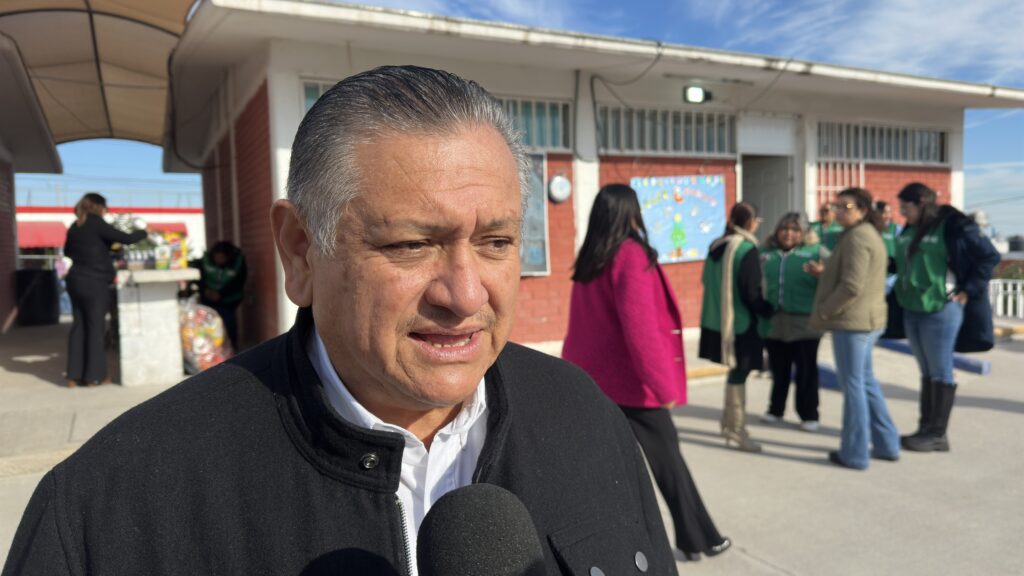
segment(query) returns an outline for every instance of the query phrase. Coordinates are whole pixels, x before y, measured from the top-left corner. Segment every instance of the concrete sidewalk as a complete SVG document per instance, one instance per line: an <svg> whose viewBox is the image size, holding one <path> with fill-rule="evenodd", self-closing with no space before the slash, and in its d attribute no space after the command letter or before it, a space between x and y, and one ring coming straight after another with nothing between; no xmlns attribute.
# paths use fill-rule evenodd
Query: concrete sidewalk
<svg viewBox="0 0 1024 576"><path fill-rule="evenodd" d="M752 377L749 387L752 434L765 445L765 453L754 456L725 448L718 434L724 376L691 380L689 405L675 410L682 450L705 501L721 532L734 540L734 548L720 557L679 565L681 573L703 575L908 575L957 574L1024 575L1024 554L1017 545L1024 527L1024 456L1024 435L1017 432L1024 413L1024 387L1019 385L1024 368L1024 341L1005 341L994 351L980 356L994 363L990 376L963 374L951 431L952 452L945 454L904 454L899 463L875 462L863 473L835 467L826 460L827 451L837 447L842 398L838 392L822 390L822 432L812 434L797 430L791 411L786 425L762 425L756 418L766 406L770 382ZM20 328L0 338L0 563L4 560L23 508L42 474L113 417L166 387L124 388L117 386L69 390L62 387L63 331ZM885 350L875 350L876 370L883 383L893 417L904 433L916 427L917 369L912 357ZM832 362L828 339L821 344L821 361ZM690 360L691 369L703 364ZM671 537L671 520L665 516Z"/></svg>

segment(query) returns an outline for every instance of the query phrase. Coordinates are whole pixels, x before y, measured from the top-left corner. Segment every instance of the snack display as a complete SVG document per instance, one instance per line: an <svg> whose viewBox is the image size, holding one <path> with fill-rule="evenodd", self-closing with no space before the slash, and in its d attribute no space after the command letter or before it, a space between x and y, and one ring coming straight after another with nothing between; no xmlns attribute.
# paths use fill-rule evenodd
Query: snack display
<svg viewBox="0 0 1024 576"><path fill-rule="evenodd" d="M194 374L220 363L232 356L230 345L226 338L223 322L214 309L190 301L180 309L180 330L185 367L187 373Z"/></svg>

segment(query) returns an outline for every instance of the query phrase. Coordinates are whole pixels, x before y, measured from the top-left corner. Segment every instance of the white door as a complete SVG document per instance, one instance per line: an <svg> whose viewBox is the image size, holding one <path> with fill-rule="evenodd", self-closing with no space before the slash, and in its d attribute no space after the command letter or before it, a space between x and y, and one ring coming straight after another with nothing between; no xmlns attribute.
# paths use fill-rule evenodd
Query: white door
<svg viewBox="0 0 1024 576"><path fill-rule="evenodd" d="M778 221L784 214L798 209L793 200L793 183L792 156L742 156L742 192L743 200L751 203L756 207L763 222L757 236L763 241L770 235Z"/></svg>

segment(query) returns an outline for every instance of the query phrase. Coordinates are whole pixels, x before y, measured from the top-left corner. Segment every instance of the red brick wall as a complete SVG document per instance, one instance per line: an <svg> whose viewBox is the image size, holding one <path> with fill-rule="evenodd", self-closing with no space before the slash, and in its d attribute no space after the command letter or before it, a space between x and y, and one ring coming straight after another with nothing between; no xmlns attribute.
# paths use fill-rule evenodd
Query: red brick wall
<svg viewBox="0 0 1024 576"><path fill-rule="evenodd" d="M865 168L865 188L870 191L876 200L883 200L893 205L894 218L899 222L901 218L898 213L896 195L906 185L912 182L920 182L939 192L939 203L950 203L951 175L950 168L867 164Z"/></svg>
<svg viewBox="0 0 1024 576"><path fill-rule="evenodd" d="M269 210L273 199L272 186L268 96L267 87L265 82L245 107L235 124L234 141L236 157L234 164L239 198L240 245L246 255L249 272L245 300L241 310L240 337L243 342L251 345L279 334L277 310L278 304L278 292L276 278L276 253L269 220ZM230 200L226 212L230 214Z"/></svg>
<svg viewBox="0 0 1024 576"><path fill-rule="evenodd" d="M649 157L628 157L609 156L600 158L600 186L615 183L629 184L631 177L660 177L694 175L720 175L725 179L726 193L726 213L730 210L736 199L736 177L734 160L709 160L689 158ZM699 326L702 297L701 276L704 262L688 262L690 263L668 264L663 266L679 301L685 327L694 327Z"/></svg>
<svg viewBox="0 0 1024 576"><path fill-rule="evenodd" d="M225 239L241 246L246 258L248 269L245 298L239 312L239 336L244 349L278 334L277 311L276 255L269 220L269 210L272 200L271 156L269 137L269 102L265 82L241 112L234 125L235 158L231 154L231 142L227 133L217 144L217 154L208 159L209 168L204 170L202 180L208 246ZM237 184L239 215L239 239L234 238L232 191L232 170Z"/></svg>
<svg viewBox="0 0 1024 576"><path fill-rule="evenodd" d="M567 328L569 303L571 288L571 268L575 259L574 244L575 234L573 200L557 204L547 201L545 193L536 200L547 202L548 212L550 275L542 277L523 277L520 282L515 323L511 338L518 342L540 342L564 339ZM547 159L547 171L545 183L558 174L572 180L572 155L548 154Z"/></svg>
<svg viewBox="0 0 1024 576"><path fill-rule="evenodd" d="M12 166L0 160L0 332L5 329L16 305L15 280L16 258L16 227L14 186Z"/></svg>

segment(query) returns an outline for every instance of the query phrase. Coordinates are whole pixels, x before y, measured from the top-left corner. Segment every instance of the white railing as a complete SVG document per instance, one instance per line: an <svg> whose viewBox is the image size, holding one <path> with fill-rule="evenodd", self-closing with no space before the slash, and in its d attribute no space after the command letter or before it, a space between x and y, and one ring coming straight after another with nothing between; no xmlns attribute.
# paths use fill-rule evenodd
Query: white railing
<svg viewBox="0 0 1024 576"><path fill-rule="evenodd" d="M998 318L1005 318L1024 319L1024 280L992 279L989 285L989 293L994 316Z"/></svg>

